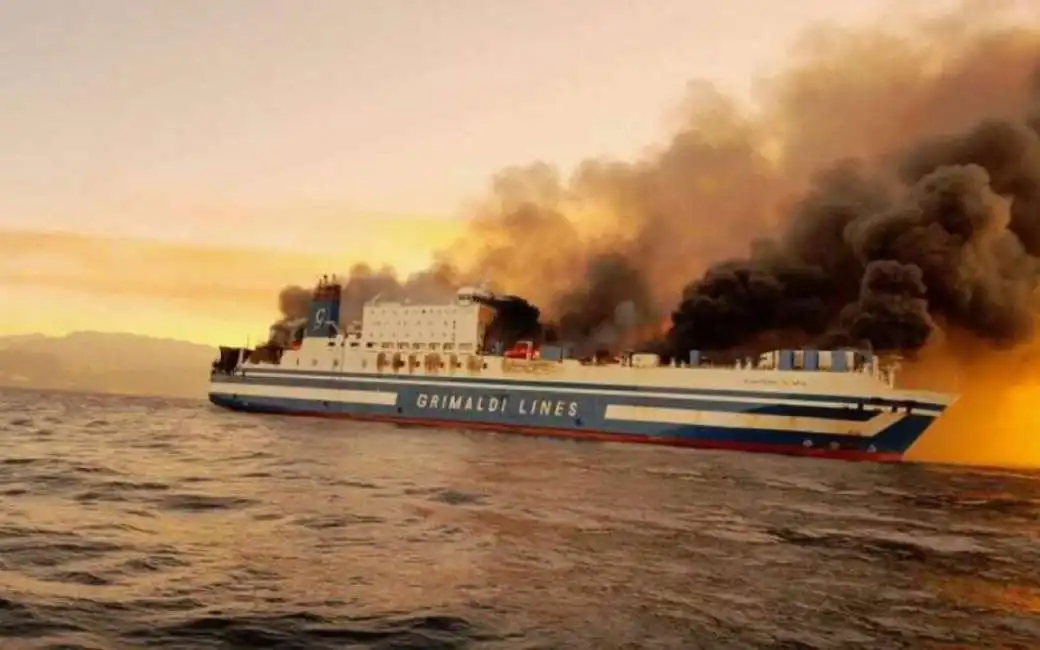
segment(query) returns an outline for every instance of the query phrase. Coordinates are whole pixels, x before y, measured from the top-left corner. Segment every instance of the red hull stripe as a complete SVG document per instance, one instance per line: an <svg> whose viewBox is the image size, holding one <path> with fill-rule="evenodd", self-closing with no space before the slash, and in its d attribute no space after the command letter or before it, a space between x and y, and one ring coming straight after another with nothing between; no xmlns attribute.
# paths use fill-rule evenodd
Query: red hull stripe
<svg viewBox="0 0 1040 650"><path fill-rule="evenodd" d="M892 463L903 461L902 455L897 453L872 453L859 450L835 450L798 446L755 443L723 442L674 437L633 435L594 431L539 427L529 427L420 418L409 418L370 414L337 413L265 409L264 412L282 415L378 422L407 426L476 430L541 437L643 444L704 449L776 454L853 461ZM236 409L245 411L250 409Z"/></svg>

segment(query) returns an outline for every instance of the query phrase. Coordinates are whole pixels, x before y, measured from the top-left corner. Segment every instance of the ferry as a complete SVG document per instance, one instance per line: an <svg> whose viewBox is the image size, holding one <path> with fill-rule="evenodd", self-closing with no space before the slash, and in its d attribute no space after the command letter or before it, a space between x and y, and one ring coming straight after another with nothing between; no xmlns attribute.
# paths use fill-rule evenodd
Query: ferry
<svg viewBox="0 0 1040 650"><path fill-rule="evenodd" d="M254 348L222 347L210 370L209 401L220 407L250 413L316 416L555 437L884 462L899 461L924 432L956 399L957 395L896 388L897 362L857 350L777 350L728 364L712 363L710 354L694 350L685 361L664 363L659 355L627 352L611 359L576 359L570 346L521 341L508 348L484 340L495 314L495 297L481 288L465 287L448 304L415 304L373 300L363 306L361 321L340 327L341 282L325 278L314 288L307 316L281 326L291 330L288 336L273 332L269 343Z"/></svg>

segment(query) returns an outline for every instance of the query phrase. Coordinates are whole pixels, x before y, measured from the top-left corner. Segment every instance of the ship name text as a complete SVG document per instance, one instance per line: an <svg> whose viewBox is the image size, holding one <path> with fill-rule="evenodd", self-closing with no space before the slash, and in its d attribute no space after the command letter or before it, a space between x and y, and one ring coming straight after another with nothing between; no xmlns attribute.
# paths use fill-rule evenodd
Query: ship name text
<svg viewBox="0 0 1040 650"><path fill-rule="evenodd" d="M496 396L466 396L454 394L435 394L422 392L417 394L415 404L419 409L512 414L524 416L555 417L577 417L579 413L578 401L539 399L530 399L526 398L514 399Z"/></svg>

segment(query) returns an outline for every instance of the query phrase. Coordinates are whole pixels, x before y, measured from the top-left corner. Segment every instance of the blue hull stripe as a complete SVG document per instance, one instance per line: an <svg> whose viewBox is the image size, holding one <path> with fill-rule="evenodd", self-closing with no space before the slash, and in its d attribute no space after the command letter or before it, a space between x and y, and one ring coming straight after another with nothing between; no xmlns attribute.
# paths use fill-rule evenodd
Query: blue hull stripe
<svg viewBox="0 0 1040 650"><path fill-rule="evenodd" d="M877 410L861 410L849 407L841 408L817 406L778 404L759 397L748 396L747 402L712 400L710 395L698 396L704 399L684 399L681 406L685 409L766 415L778 415L796 417L808 417L852 421L867 421L877 415ZM221 382L231 384L264 385L286 387L301 387L343 390L371 390L378 387L364 381L317 379L302 381L298 379L268 378L222 378ZM675 401L670 399L629 393L622 396L594 395L588 396L596 400L635 406L675 407ZM405 385L392 385L394 391L409 390L436 393L478 390L481 394L505 395L505 391L485 389L481 386L473 384L456 386L427 385L420 387ZM551 391L554 398L574 397L563 391ZM531 393L534 397L540 393Z"/></svg>
<svg viewBox="0 0 1040 650"><path fill-rule="evenodd" d="M211 387L211 401L226 407L241 410L318 414L332 416L349 414L421 421L447 420L459 426L489 424L504 427L599 432L645 438L658 437L717 444L802 447L845 449L902 455L933 422L934 417L922 414L902 415L871 436L782 429L708 425L611 418L607 417L607 407L659 406L662 401L651 398L561 393L551 389L518 393L485 389L473 384L441 389L431 386L383 385L379 394L362 381L317 382L290 382L286 384L252 380L227 381L221 377ZM673 409L688 414L699 411L816 418L821 424L831 420L830 431L845 430L838 422L847 420L850 429L864 425L862 415L853 409L833 408L827 417L814 410L811 415L798 406L765 403L750 406L725 402L704 401L693 408ZM302 391L323 389L329 397L305 399L283 395L290 387ZM446 394L468 400L465 407L447 407ZM532 406L535 402L548 403L551 407L540 411ZM763 418L768 422L786 423L783 418ZM887 418L888 414L875 411L866 415ZM432 401L434 395L441 395L436 407ZM490 406L495 399L502 407ZM270 394L264 394L264 388L270 388Z"/></svg>
<svg viewBox="0 0 1040 650"><path fill-rule="evenodd" d="M276 378L292 375L292 379L286 379L299 385L316 381L349 382L439 382L461 387L474 386L508 384L531 389L603 391L637 394L650 392L680 396L726 397L759 401L792 400L829 403L837 402L848 403L861 402L882 407L903 406L905 401L873 397L862 398L847 395L817 394L696 388L650 387L628 385L555 381L549 377L532 380L516 378L480 378L445 375L376 374L372 373L334 372L291 369L273 369L247 367L247 376L273 383ZM912 402L914 407L941 412L947 408L946 404L918 400Z"/></svg>

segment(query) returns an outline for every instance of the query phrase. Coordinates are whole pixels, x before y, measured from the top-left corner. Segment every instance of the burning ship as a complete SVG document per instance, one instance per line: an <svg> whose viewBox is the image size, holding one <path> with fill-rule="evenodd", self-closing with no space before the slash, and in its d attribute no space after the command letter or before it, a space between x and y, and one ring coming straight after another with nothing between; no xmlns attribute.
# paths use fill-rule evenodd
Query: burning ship
<svg viewBox="0 0 1040 650"><path fill-rule="evenodd" d="M895 388L898 363L857 350L779 350L727 364L713 363L707 354L693 350L685 362L663 363L659 355L627 352L613 358L577 359L569 346L520 341L508 349L486 337L495 313L495 297L482 289L462 288L450 304L413 304L372 300L363 307L361 321L341 328L339 320L342 285L326 278L313 291L306 318L282 325L268 343L255 349L223 347L211 370L209 400L216 405L243 412L332 417L557 437L774 453L853 460L898 461L933 422L957 399L955 395Z"/></svg>

